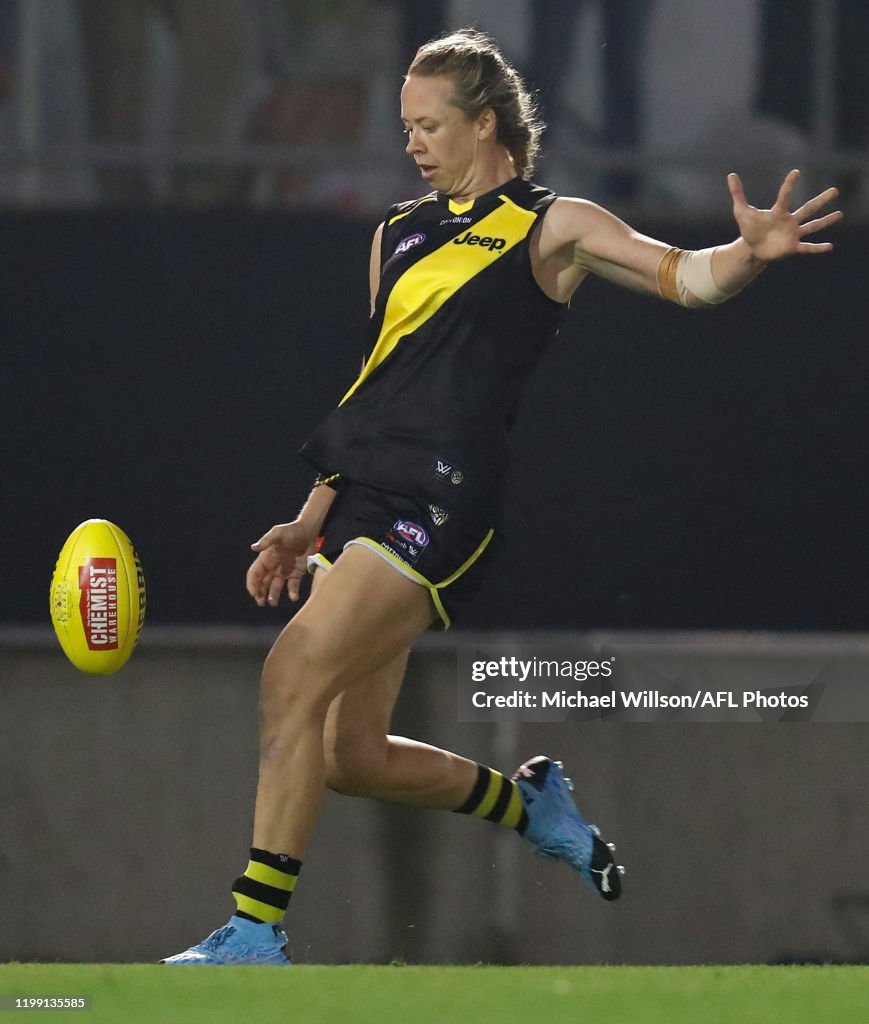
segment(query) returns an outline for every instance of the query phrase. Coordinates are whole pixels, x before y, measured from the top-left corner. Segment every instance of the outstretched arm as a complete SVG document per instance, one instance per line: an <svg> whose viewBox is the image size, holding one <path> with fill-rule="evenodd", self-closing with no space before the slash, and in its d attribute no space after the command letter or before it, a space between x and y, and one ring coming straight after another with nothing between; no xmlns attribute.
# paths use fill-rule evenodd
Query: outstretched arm
<svg viewBox="0 0 869 1024"><path fill-rule="evenodd" d="M695 252L676 249L638 232L601 207L580 199L559 199L545 218L539 244L540 274L551 297L565 301L589 272L631 289L667 298L691 307L715 304L737 293L759 274L768 262L796 254L830 252L833 244L805 242L806 237L842 219L839 211L816 216L839 192L831 187L792 212L788 208L799 172L794 170L786 176L773 207L765 210L748 205L740 179L735 173L727 177L740 236L733 243Z"/></svg>

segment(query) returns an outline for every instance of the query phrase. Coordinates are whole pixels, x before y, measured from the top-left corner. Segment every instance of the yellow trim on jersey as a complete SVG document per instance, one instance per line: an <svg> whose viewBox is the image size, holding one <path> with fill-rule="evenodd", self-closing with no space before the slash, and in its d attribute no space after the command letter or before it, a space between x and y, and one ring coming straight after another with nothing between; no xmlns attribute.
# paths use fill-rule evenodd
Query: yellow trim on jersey
<svg viewBox="0 0 869 1024"><path fill-rule="evenodd" d="M502 194L499 194L498 198L518 212L522 212L526 213L529 212L522 207L517 204L506 195Z"/></svg>
<svg viewBox="0 0 869 1024"><path fill-rule="evenodd" d="M413 212L423 203L437 200L437 194L433 194L423 197L411 206L411 208L393 217L387 222L387 226L389 226Z"/></svg>
<svg viewBox="0 0 869 1024"><path fill-rule="evenodd" d="M343 405L394 349L401 339L412 334L438 312L442 305L479 273L524 239L537 215L500 196L504 203L465 232L481 238L504 240L504 247L499 249L477 244L470 246L465 243L460 251L454 248L458 238L452 238L410 267L396 282L387 300L380 334L360 375L338 405Z"/></svg>
<svg viewBox="0 0 869 1024"><path fill-rule="evenodd" d="M263 884L289 892L293 892L297 881L297 876L280 871L260 862L250 861L244 873L246 877Z"/></svg>
<svg viewBox="0 0 869 1024"><path fill-rule="evenodd" d="M513 828L519 824L524 806L518 786L514 782L509 804L500 824Z"/></svg>
<svg viewBox="0 0 869 1024"><path fill-rule="evenodd" d="M451 213L456 214L461 214L466 212L473 207L475 200L471 199L468 203L461 204L449 198L448 202L448 206Z"/></svg>

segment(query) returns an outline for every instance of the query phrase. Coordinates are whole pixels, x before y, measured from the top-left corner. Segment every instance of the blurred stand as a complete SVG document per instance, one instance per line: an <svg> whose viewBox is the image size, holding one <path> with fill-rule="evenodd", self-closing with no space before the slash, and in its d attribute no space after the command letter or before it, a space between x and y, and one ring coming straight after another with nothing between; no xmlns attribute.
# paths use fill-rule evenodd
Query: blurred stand
<svg viewBox="0 0 869 1024"><path fill-rule="evenodd" d="M49 195L54 203L75 204L94 201L90 169L80 162L70 163L49 159L46 154L54 147L66 149L80 146L85 136L84 101L79 75L80 57L75 30L75 19L71 0L41 0L37 3L20 0L0 0L0 62L3 66L4 94L0 99L0 178L0 202L24 206L39 204Z"/></svg>
<svg viewBox="0 0 869 1024"><path fill-rule="evenodd" d="M375 150L392 154L399 139L397 99L402 63L398 53L399 9L402 5L372 0L338 0L316 5L290 0L279 9L272 7L271 37L265 42L268 48L267 68L271 82L266 97L255 107L247 128L250 142L286 153L310 154L312 158L294 160L257 173L250 192L256 203L331 206L350 212L393 203L404 187L404 175L396 162L380 160L376 166L360 155ZM403 12L403 23L410 21L408 12Z"/></svg>
<svg viewBox="0 0 869 1024"><path fill-rule="evenodd" d="M395 0L395 5L400 15L400 64L402 72L408 66L422 44L443 34L448 28L457 27L450 24L450 4L444 0Z"/></svg>
<svg viewBox="0 0 869 1024"><path fill-rule="evenodd" d="M14 0L0 0L0 139L12 138L15 134L15 113L13 99L15 77L15 61L17 9ZM0 171L0 193L3 189L2 171Z"/></svg>
<svg viewBox="0 0 869 1024"><path fill-rule="evenodd" d="M12 69L13 65L16 40L14 31L16 16L16 8L14 0L0 0L0 105L4 105L12 89L13 79Z"/></svg>
<svg viewBox="0 0 869 1024"><path fill-rule="evenodd" d="M251 45L249 7L240 0L154 0L132 3L109 0L81 0L78 9L84 45L90 136L94 142L135 146L145 142L152 66L151 30L153 19L161 19L177 47L178 83L170 141L198 145L215 145L233 141L240 132L239 102L243 95ZM184 165L174 168L166 200L192 204L212 204L240 198L241 175L232 168ZM96 171L103 202L125 205L152 201L155 187L146 167L109 167Z"/></svg>
<svg viewBox="0 0 869 1024"><path fill-rule="evenodd" d="M760 60L755 101L757 109L797 134L819 154L829 154L838 149L854 157L865 150L869 134L869 4L852 0L761 0L760 25ZM867 203L863 171L855 165L838 178L845 202Z"/></svg>
<svg viewBox="0 0 869 1024"><path fill-rule="evenodd" d="M423 187L404 155L397 108L402 75L419 44L447 29L470 23L494 34L537 90L549 125L539 177L561 192L610 202L625 216L672 214L717 219L728 211L724 172L738 166L751 196L765 202L789 166L803 166L806 187L840 180L855 197L866 172L867 69L865 59L869 5L835 0L734 0L725 8L672 0L342 0L81 0L0 0L0 204L26 207L150 203L329 207L375 215L391 202L420 194Z"/></svg>
<svg viewBox="0 0 869 1024"><path fill-rule="evenodd" d="M576 115L567 101L566 86L569 72L575 60L577 22L586 4L585 0L538 0L532 4L531 37L527 76L529 82L538 93L541 113L548 126L547 141L560 149L574 149L590 141L609 149L635 149L642 144L642 106L643 84L642 69L646 32L652 0L608 0L600 5L602 46L600 65L602 113L602 129L597 131ZM640 176L637 171L616 169L606 174L603 191L608 198L630 200L636 197Z"/></svg>

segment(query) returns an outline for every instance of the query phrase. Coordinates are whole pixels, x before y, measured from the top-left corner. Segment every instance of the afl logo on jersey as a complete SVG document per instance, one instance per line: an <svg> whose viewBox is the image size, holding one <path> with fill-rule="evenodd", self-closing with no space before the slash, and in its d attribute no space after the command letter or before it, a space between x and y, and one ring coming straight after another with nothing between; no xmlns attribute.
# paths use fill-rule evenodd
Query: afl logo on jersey
<svg viewBox="0 0 869 1024"><path fill-rule="evenodd" d="M396 247L393 256L399 256L404 254L417 245L421 244L427 236L423 233L416 233L400 241Z"/></svg>

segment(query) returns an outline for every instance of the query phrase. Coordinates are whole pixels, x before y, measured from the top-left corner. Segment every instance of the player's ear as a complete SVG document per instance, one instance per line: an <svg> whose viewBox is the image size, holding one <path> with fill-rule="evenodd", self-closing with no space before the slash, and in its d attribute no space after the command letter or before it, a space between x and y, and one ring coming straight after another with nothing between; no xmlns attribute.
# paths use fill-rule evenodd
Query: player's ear
<svg viewBox="0 0 869 1024"><path fill-rule="evenodd" d="M477 120L477 137L481 140L495 135L497 128L497 118L495 112L490 108L486 108L480 115Z"/></svg>

